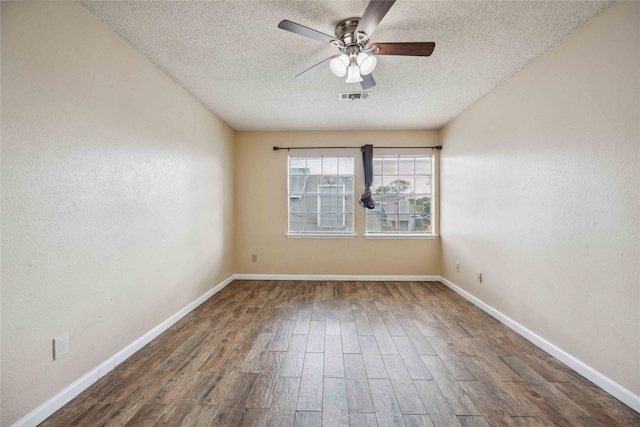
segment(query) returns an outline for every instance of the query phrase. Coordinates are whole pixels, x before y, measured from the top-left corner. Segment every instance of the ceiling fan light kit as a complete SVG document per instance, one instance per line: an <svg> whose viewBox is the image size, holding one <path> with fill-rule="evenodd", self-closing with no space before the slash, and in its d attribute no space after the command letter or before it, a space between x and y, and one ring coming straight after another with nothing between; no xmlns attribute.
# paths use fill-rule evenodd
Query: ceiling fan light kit
<svg viewBox="0 0 640 427"><path fill-rule="evenodd" d="M347 76L345 82L348 83L358 83L363 81L363 79L361 75L360 74L359 68L357 64L351 64L348 69L347 72Z"/></svg>
<svg viewBox="0 0 640 427"><path fill-rule="evenodd" d="M330 57L296 76L297 79L307 79L329 66L334 75L340 77L346 77L345 83L361 83L363 89L368 90L375 86L375 81L371 74L377 64L377 55L430 56L436 44L432 42L390 43L378 43L369 45L371 36L380 22L395 2L395 0L372 0L367 7L362 18L350 18L342 20L335 28L335 38L299 24L286 20L281 21L278 26L279 28L326 43L339 49L341 54Z"/></svg>
<svg viewBox="0 0 640 427"><path fill-rule="evenodd" d="M360 52L355 59L357 63L360 68L360 74L365 75L370 74L375 68L377 64L377 58L364 52Z"/></svg>
<svg viewBox="0 0 640 427"><path fill-rule="evenodd" d="M330 60L330 68L334 75L339 77L343 77L347 74L347 70L350 64L349 57L345 54L343 54Z"/></svg>

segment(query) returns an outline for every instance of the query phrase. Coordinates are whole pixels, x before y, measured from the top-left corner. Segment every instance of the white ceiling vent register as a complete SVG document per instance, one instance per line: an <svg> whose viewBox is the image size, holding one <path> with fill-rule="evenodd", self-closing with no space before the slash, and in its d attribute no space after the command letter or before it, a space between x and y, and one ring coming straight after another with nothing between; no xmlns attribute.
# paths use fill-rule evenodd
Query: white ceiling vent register
<svg viewBox="0 0 640 427"><path fill-rule="evenodd" d="M342 92L344 93L339 93L339 99L342 100L364 100L369 98L371 94L368 92L350 92L346 93Z"/></svg>

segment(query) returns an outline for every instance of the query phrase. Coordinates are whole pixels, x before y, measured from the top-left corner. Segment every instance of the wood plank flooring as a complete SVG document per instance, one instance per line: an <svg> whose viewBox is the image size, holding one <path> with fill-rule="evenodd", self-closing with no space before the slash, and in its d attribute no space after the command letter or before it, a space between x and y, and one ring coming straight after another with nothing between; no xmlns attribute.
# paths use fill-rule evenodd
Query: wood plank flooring
<svg viewBox="0 0 640 427"><path fill-rule="evenodd" d="M432 282L235 281L135 354L40 425L47 426L380 426L640 426L640 415L442 285Z"/></svg>

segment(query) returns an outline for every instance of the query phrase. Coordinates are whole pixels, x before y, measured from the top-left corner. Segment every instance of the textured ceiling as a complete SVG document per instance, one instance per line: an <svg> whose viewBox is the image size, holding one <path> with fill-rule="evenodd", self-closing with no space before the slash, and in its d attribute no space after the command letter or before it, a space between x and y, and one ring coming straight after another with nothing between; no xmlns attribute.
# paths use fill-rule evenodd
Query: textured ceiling
<svg viewBox="0 0 640 427"><path fill-rule="evenodd" d="M287 19L331 35L340 19L363 15L367 1L83 1L84 6L229 125L238 130L300 130L439 129L498 85L605 9L611 2L559 1L399 1L394 4L371 38L372 42L400 42L433 41L437 45L431 57L379 56L374 75L377 84L368 100L338 101L338 92L361 91L360 84L347 84L327 69L307 80L296 80L294 76L339 51L328 45L277 28L279 21Z"/></svg>

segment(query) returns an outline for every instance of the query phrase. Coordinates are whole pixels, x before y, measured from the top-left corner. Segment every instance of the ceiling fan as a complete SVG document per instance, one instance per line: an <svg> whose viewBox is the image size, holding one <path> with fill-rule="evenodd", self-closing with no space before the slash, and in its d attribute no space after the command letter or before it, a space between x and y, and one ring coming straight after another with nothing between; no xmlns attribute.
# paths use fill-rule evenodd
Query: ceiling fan
<svg viewBox="0 0 640 427"><path fill-rule="evenodd" d="M336 76L341 77L346 76L346 83L361 83L363 90L373 88L376 84L371 73L377 64L377 55L430 56L435 48L435 42L379 43L370 43L370 38L378 25L393 5L396 0L371 0L361 18L356 17L345 19L338 23L335 29L335 37L320 32L288 20L281 21L278 26L281 29L314 39L338 48L340 53L324 60L296 76L297 79L306 79L329 67Z"/></svg>

